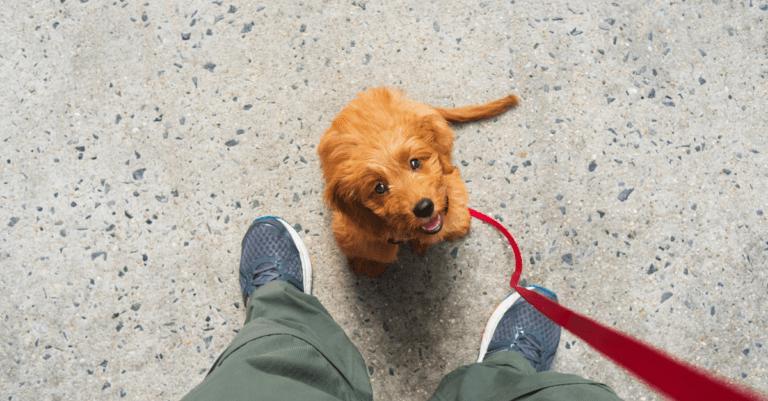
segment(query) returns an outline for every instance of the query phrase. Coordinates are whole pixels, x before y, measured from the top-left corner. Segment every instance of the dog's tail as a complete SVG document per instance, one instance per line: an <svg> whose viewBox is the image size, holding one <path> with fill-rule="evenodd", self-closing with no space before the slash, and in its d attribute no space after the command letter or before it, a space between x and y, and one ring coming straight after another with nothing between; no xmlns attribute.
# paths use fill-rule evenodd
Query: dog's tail
<svg viewBox="0 0 768 401"><path fill-rule="evenodd" d="M444 119L450 123L460 123L488 118L502 113L520 102L520 98L515 95L508 95L510 96L481 105L469 106L449 109L443 108L433 107L433 109L439 112Z"/></svg>

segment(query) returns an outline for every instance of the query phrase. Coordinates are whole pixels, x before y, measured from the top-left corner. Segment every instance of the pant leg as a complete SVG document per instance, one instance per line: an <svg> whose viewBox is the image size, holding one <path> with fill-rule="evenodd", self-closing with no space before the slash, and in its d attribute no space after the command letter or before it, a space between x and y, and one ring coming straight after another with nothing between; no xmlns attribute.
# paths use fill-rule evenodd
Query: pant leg
<svg viewBox="0 0 768 401"><path fill-rule="evenodd" d="M245 325L215 363L204 380L185 397L183 401L212 400L372 400L372 389L362 356L340 327L315 297L302 293L286 282L274 281L254 291L248 304Z"/></svg>
<svg viewBox="0 0 768 401"><path fill-rule="evenodd" d="M615 401L621 399L606 385L584 379L574 375L551 372L543 372L537 373L530 363L519 353L512 351L504 351L487 356L483 362L462 366L444 377L430 401L476 401L480 400L497 401L523 400L530 401L558 401L562 400L585 401Z"/></svg>

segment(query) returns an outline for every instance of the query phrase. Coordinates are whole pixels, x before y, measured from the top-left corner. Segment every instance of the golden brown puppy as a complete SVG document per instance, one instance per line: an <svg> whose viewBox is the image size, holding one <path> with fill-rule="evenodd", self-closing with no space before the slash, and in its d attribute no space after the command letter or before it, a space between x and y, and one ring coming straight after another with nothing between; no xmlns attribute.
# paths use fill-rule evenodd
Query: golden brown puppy
<svg viewBox="0 0 768 401"><path fill-rule="evenodd" d="M470 227L470 216L467 208L468 194L457 169L450 162L455 133L449 127L449 123L472 121L497 115L517 104L520 99L514 95L482 105L447 109L432 107L405 99L400 91L381 87L369 90L358 95L333 121L319 143L318 149L326 185L324 198L333 211L333 231L339 248L346 256L350 267L358 274L365 273L372 277L380 275L388 263L397 261L398 243L410 241L415 251L422 255L430 245L443 240L453 241L465 235Z"/></svg>

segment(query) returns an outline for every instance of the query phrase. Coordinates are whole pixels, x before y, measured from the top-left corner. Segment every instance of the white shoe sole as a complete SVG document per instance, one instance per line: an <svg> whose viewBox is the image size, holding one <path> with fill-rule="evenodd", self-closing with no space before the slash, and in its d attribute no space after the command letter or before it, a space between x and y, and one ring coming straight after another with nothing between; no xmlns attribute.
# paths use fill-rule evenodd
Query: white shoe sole
<svg viewBox="0 0 768 401"><path fill-rule="evenodd" d="M303 284L305 293L311 295L312 291L311 281L312 279L312 271L310 259L307 248L296 231L284 220L278 217L277 219L282 223L290 234L299 252L303 273Z"/></svg>
<svg viewBox="0 0 768 401"><path fill-rule="evenodd" d="M478 360L477 363L482 362L487 352L489 345L499 323L505 314L517 300L521 297L519 293L515 292L506 297L496 308L489 319L483 332ZM535 286L527 286L526 289L532 290L536 288Z"/></svg>

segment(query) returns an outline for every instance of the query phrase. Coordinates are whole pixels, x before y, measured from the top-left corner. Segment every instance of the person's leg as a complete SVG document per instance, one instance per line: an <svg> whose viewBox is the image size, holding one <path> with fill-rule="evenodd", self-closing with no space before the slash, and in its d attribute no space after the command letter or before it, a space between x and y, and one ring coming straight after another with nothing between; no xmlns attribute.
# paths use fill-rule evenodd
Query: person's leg
<svg viewBox="0 0 768 401"><path fill-rule="evenodd" d="M243 240L240 283L247 308L245 325L215 363L204 380L186 396L183 400L291 400L295 399L318 400L372 400L372 389L361 354L315 297L310 295L311 268L306 250L297 233L283 220L275 218L263 218L254 222Z"/></svg>
<svg viewBox="0 0 768 401"><path fill-rule="evenodd" d="M612 401L619 400L618 396L606 385L584 379L574 375L549 372L560 338L561 328L539 313L517 293L513 293L500 304L489 320L484 333L478 362L460 367L444 377L431 399L436 401L491 400L506 401L513 400L550 401L559 400ZM527 287L557 302L556 294L542 288L531 286Z"/></svg>

